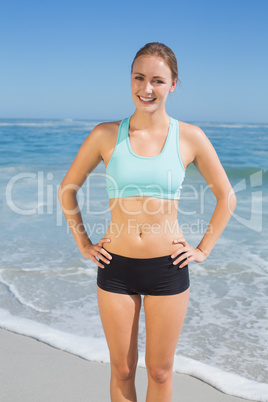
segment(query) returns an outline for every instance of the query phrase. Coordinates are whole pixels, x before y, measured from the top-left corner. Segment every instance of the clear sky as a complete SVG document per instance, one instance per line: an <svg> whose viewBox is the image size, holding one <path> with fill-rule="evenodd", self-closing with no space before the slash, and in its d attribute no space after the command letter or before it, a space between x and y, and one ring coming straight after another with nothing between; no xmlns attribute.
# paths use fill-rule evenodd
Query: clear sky
<svg viewBox="0 0 268 402"><path fill-rule="evenodd" d="M186 121L245 122L268 123L268 26L267 22L268 0L172 0L97 1L83 0L70 1L66 0L10 0L2 2L0 12L0 118L62 118L108 120L120 119L134 112L130 91L130 66L137 50L147 42L158 41L170 46L177 56L181 83L169 98L167 106L168 113L175 118Z"/></svg>

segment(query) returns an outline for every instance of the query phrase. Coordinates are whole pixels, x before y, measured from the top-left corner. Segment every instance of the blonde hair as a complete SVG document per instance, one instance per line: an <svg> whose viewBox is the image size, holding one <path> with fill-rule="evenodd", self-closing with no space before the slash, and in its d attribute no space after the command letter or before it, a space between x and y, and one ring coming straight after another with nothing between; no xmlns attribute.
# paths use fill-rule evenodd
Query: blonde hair
<svg viewBox="0 0 268 402"><path fill-rule="evenodd" d="M172 74L172 80L176 80L176 82L179 81L178 74L177 60L175 55L173 51L167 46L161 43L157 42L150 42L152 43L148 43L139 50L136 54L132 63L131 68L131 73L132 73L135 60L139 57L146 55L157 56L163 59L170 69Z"/></svg>

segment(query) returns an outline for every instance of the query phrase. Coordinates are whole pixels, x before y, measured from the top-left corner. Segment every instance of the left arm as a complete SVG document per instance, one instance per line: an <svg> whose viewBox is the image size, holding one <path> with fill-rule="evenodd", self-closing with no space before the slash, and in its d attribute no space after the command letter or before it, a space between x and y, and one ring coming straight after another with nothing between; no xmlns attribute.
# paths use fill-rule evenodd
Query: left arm
<svg viewBox="0 0 268 402"><path fill-rule="evenodd" d="M236 206L236 197L231 185L214 148L204 132L198 127L194 126L193 132L190 139L190 145L193 150L193 162L197 169L210 187L217 201L216 206L213 213L208 227L202 239L196 248L191 247L184 239L178 239L177 243L184 245L172 255L172 259L182 252L186 253L174 261L175 265L187 257L189 258L179 266L182 267L193 261L199 262L203 262L208 256L218 240L227 224Z"/></svg>

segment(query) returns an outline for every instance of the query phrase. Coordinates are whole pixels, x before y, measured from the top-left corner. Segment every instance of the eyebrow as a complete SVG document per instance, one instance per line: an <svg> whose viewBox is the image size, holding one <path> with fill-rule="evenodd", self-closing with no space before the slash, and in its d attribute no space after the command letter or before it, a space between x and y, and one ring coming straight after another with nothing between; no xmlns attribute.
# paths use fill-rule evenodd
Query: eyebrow
<svg viewBox="0 0 268 402"><path fill-rule="evenodd" d="M145 77L145 75L141 73L137 72L133 72L134 74L138 74L144 77ZM163 77L159 76L154 76L153 78L157 79L155 78L165 79Z"/></svg>

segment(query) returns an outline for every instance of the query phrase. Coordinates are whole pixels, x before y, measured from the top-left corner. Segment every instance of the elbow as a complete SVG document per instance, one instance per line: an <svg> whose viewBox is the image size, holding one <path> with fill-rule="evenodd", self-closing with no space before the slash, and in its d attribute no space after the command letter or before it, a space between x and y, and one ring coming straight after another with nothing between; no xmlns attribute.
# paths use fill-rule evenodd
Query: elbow
<svg viewBox="0 0 268 402"><path fill-rule="evenodd" d="M235 193L233 190L234 189L231 189L228 194L228 208L231 215L232 215L236 207L237 201L237 199Z"/></svg>
<svg viewBox="0 0 268 402"><path fill-rule="evenodd" d="M58 190L58 199L61 206L62 206L64 201L67 198L65 197L69 197L73 198L77 196L76 195L78 190L76 187L77 186L69 185L64 185L61 183Z"/></svg>
<svg viewBox="0 0 268 402"><path fill-rule="evenodd" d="M61 206L62 204L63 196L65 192L65 188L63 184L61 183L58 190L58 199Z"/></svg>
<svg viewBox="0 0 268 402"><path fill-rule="evenodd" d="M235 194L232 188L229 191L224 193L221 197L217 198L217 202L218 202L224 206L230 215L232 215L236 207L237 199Z"/></svg>

